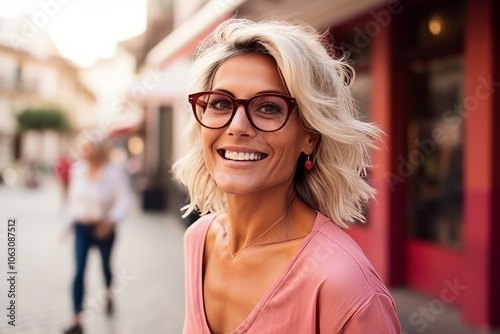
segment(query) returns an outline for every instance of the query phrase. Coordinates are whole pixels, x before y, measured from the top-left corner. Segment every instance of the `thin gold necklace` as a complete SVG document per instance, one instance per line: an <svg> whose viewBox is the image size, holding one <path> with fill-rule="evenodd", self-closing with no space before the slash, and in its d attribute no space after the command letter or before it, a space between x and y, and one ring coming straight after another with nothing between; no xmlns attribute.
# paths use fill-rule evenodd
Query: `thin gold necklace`
<svg viewBox="0 0 500 334"><path fill-rule="evenodd" d="M231 258L234 258L240 253L244 250L249 247L262 237L267 233L281 221L285 216L285 214L278 219L278 220L265 231L252 241L245 246L243 247L235 253L234 254L231 252L230 245L229 233L226 235L228 235L228 239L227 246L229 253L231 256Z"/></svg>

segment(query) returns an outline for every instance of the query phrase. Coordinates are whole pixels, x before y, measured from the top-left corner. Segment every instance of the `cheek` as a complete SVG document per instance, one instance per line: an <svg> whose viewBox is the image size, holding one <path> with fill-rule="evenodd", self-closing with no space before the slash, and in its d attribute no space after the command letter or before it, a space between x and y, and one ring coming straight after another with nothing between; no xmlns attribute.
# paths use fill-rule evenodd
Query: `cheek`
<svg viewBox="0 0 500 334"><path fill-rule="evenodd" d="M294 129L284 136L280 136L271 146L273 146L277 149L277 153L282 156L282 159L286 160L288 164L291 164L295 165L302 151L304 145L305 137L303 132L298 129Z"/></svg>
<svg viewBox="0 0 500 334"><path fill-rule="evenodd" d="M275 149L274 153L277 160L276 167L277 165L276 171L287 178L294 174L298 159L300 155L301 151L298 141L294 140L292 143L289 141L277 143L274 144Z"/></svg>
<svg viewBox="0 0 500 334"><path fill-rule="evenodd" d="M210 132L205 130L206 129L202 129L201 132L201 141L203 149L204 155L205 153L205 152L210 150L212 145L213 145L213 140Z"/></svg>
<svg viewBox="0 0 500 334"><path fill-rule="evenodd" d="M217 137L218 136L214 136L213 131L203 129L201 133L201 138L203 151L203 155L205 163L210 173L212 174L213 168L213 163L215 158L214 155L213 146Z"/></svg>

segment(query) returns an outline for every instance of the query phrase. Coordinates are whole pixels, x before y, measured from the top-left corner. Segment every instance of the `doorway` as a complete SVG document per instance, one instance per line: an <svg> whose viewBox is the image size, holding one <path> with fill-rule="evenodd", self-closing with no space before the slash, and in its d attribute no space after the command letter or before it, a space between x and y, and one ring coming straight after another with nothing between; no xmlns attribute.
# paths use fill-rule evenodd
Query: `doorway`
<svg viewBox="0 0 500 334"><path fill-rule="evenodd" d="M410 287L432 296L439 297L447 281L451 281L459 275L462 261L463 182L463 139L465 119L463 115L464 67L463 44L463 2L450 2L437 5L429 5L416 8L411 14L408 21L410 26L408 39L409 43L406 59L408 80L408 99L405 106L407 114L407 152L404 163L409 175L406 192L407 282Z"/></svg>

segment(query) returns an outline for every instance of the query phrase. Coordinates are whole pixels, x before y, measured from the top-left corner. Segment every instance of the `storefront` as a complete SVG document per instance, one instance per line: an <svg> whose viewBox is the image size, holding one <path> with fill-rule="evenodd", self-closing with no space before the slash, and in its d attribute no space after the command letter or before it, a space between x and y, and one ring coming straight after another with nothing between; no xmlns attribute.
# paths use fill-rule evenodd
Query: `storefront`
<svg viewBox="0 0 500 334"><path fill-rule="evenodd" d="M382 148L373 154L374 166L370 173L370 180L378 192L377 200L369 206L367 225L355 225L349 232L359 243L389 285L409 287L441 301L440 305L451 304L459 307L464 321L478 328L500 327L500 288L495 283L499 277L500 245L494 241L500 237L498 200L499 182L495 167L499 167L498 148L500 136L495 134L495 126L500 125L500 116L495 112L500 105L500 94L496 91L500 79L498 30L499 4L491 0L466 1L418 1L393 3L372 10L344 24L330 27L333 44L343 54L348 53L358 75L353 90L363 116L381 126L386 134Z"/></svg>

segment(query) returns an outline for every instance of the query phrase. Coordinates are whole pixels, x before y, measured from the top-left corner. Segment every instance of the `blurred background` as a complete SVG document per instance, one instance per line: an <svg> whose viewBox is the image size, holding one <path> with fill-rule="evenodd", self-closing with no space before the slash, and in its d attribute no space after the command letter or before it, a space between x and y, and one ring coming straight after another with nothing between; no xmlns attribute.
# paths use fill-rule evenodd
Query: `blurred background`
<svg viewBox="0 0 500 334"><path fill-rule="evenodd" d="M80 142L107 139L113 144L109 159L127 169L134 192L134 205L121 225L113 258L117 312L110 318L105 315L102 297L103 286L97 254L92 253L86 280L84 325L88 333L181 333L184 316L182 233L197 217L180 218L180 210L187 196L170 174L170 167L183 150L181 135L188 112L189 72L195 47L216 25L233 16L255 20L274 18L310 24L325 33L325 42L337 56L347 56L356 73L353 90L362 118L380 126L386 134L381 148L373 153L374 166L369 172L369 180L378 191L377 200L366 207L367 224L355 224L348 232L361 246L394 295L404 333L500 333L500 298L500 174L500 138L494 128L500 124L500 71L499 2L494 0L307 0L0 0L0 210L4 228L0 229L0 267L7 268L7 218L18 219L17 244L18 288L16 327L9 326L4 314L0 323L0 333L59 333L71 320L70 287L74 268L72 240L61 241L59 237L63 225L68 174L72 164L80 158ZM7 281L0 279L0 309L7 309Z"/></svg>

